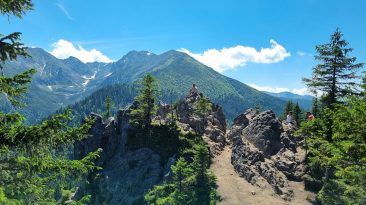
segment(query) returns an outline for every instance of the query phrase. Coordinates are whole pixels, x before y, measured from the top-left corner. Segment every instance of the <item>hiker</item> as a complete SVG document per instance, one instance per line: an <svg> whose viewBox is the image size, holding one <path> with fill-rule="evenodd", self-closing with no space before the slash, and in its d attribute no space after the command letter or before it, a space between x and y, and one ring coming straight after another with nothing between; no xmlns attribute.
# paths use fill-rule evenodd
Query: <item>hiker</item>
<svg viewBox="0 0 366 205"><path fill-rule="evenodd" d="M189 97L193 96L194 97L198 95L198 90L196 86L196 84L193 84L191 89L190 89L188 97L189 95Z"/></svg>
<svg viewBox="0 0 366 205"><path fill-rule="evenodd" d="M307 112L307 116L306 114L307 118L308 119L306 120L311 121L315 119L315 117L311 112Z"/></svg>
<svg viewBox="0 0 366 205"><path fill-rule="evenodd" d="M287 116L286 121L288 123L293 123L293 114L292 116L293 112L291 111L290 111Z"/></svg>

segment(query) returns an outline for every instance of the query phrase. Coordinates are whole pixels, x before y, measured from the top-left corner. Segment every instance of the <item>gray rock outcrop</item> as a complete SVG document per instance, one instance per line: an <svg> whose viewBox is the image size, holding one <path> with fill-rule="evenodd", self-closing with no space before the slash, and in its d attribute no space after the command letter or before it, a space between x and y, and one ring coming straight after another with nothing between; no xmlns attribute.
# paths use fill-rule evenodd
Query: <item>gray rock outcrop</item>
<svg viewBox="0 0 366 205"><path fill-rule="evenodd" d="M175 118L178 125L183 131L188 132L194 132L201 135L206 143L209 145L211 155L216 155L220 153L223 149L226 142L225 138L226 130L226 119L224 113L222 109L219 105L212 103L211 111L208 112L205 117L200 117L195 114L195 110L200 97L198 94L197 96L193 96L187 97L182 100L178 102L175 108L169 105L161 103L159 106L156 119L167 122L171 121L171 115Z"/></svg>
<svg viewBox="0 0 366 205"><path fill-rule="evenodd" d="M293 134L295 129L293 125L284 123L277 119L272 111L267 111L259 113L254 109L250 109L236 118L228 134L228 139L232 145L232 152L231 161L236 171L250 183L260 185L260 181L264 179L271 185L275 193L279 194L286 200L292 200L293 192L287 180L300 180L305 171L304 162L304 156L303 152L297 145L297 141Z"/></svg>
<svg viewBox="0 0 366 205"><path fill-rule="evenodd" d="M127 140L127 133L131 128L129 124L129 118L130 108L119 110L115 119L110 119L104 123L101 116L96 114L91 114L95 121L90 131L89 137L74 145L74 150L75 158L82 158L89 152L101 148L102 152L100 156L96 161L96 165L104 168L89 175L90 180L90 184L84 184L78 190L77 195L83 195L88 194L92 195L92 200L93 204L133 204L140 200L148 190L161 181L165 173L169 171L165 166L161 164L160 156L149 148L143 148L135 150L128 150L126 146Z"/></svg>

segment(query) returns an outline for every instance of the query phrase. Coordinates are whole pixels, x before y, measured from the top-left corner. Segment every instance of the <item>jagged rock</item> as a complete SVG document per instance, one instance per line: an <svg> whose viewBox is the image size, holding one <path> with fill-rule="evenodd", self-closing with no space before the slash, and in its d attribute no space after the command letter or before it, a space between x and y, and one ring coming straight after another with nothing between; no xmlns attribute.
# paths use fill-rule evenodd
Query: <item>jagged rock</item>
<svg viewBox="0 0 366 205"><path fill-rule="evenodd" d="M96 150L101 147L103 151L95 164L104 168L88 176L93 179L90 184L85 184L80 187L75 197L91 193L93 204L103 204L104 202L108 204L134 204L143 197L147 190L162 181L162 177L164 173L172 163L168 165L161 164L160 156L149 148L143 148L132 151L127 150L126 146L128 131L132 128L128 123L130 118L129 115L132 107L128 107L117 112L116 120L112 119L104 123L101 116L96 114L91 114L95 121L90 131L90 137L79 142L74 145L74 157L79 159L85 156L88 152ZM135 104L130 106L136 106Z"/></svg>
<svg viewBox="0 0 366 205"><path fill-rule="evenodd" d="M297 145L297 141L293 134L296 128L291 125L284 123L277 119L272 111L267 111L258 113L253 108L235 118L227 137L232 141L232 152L231 161L236 171L249 182L256 185L260 178L264 178L272 187L275 193L280 195L286 200L291 200L293 194L293 190L289 185L288 180L300 180L302 175L305 173L304 158L303 152Z"/></svg>
<svg viewBox="0 0 366 205"><path fill-rule="evenodd" d="M281 124L278 119L275 118L275 114L271 111L265 111L253 117L248 125L244 129L241 134L250 142L267 155L272 155L278 152L282 147L280 136L283 130Z"/></svg>
<svg viewBox="0 0 366 205"><path fill-rule="evenodd" d="M183 130L188 131L192 131L197 133L203 136L203 138L210 148L210 153L213 155L220 153L226 144L226 140L225 136L226 132L226 119L224 113L222 109L219 105L212 104L212 110L204 118L196 116L194 113L196 102L199 100L200 96L195 96L187 97L181 101L177 105L176 113L178 120L178 124Z"/></svg>

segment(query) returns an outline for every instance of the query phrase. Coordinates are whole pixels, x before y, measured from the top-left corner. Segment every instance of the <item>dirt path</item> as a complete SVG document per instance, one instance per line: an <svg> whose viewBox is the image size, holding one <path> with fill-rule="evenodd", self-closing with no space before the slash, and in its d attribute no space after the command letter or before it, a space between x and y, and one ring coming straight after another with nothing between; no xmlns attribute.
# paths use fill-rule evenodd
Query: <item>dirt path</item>
<svg viewBox="0 0 366 205"><path fill-rule="evenodd" d="M310 203L306 201L306 197L311 193L304 191L303 183L299 182L291 182L290 184L294 189L295 197L291 202L287 202L283 200L278 196L274 194L270 186L263 188L256 186L254 186L249 183L243 178L239 177L239 175L235 172L233 167L231 163L231 149L227 145L222 153L214 158L210 168L211 172L212 170L217 177L218 191L222 199L218 204L229 205L286 205L290 204L303 205L309 205ZM264 180L263 183L267 183Z"/></svg>

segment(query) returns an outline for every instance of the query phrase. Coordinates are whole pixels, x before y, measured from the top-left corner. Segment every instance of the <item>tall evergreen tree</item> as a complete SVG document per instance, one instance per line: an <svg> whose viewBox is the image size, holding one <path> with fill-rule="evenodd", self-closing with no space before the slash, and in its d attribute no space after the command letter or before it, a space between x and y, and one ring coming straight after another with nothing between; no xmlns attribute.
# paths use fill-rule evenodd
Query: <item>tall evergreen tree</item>
<svg viewBox="0 0 366 205"><path fill-rule="evenodd" d="M105 100L106 116L107 118L111 117L111 110L113 105L113 101L112 101L111 97L108 96Z"/></svg>
<svg viewBox="0 0 366 205"><path fill-rule="evenodd" d="M286 119L287 114L291 111L293 111L294 107L294 105L292 101L293 100L289 100L289 102L288 100L285 106L283 114L283 118Z"/></svg>
<svg viewBox="0 0 366 205"><path fill-rule="evenodd" d="M364 72L364 75L362 79L361 86L361 97L362 95L365 99L366 97L366 72Z"/></svg>
<svg viewBox="0 0 366 205"><path fill-rule="evenodd" d="M70 160L66 152L68 147L75 141L85 138L88 131L91 125L92 121L88 120L80 127L67 127L70 119L70 111L65 111L65 113L55 116L37 125L30 126L23 124L25 118L17 113L6 113L0 112L0 204L50 204L63 203L62 199L56 197L60 190L70 188L66 180L79 180L91 170L95 168L93 161L97 156L97 152L91 153L81 160ZM25 85L31 81L31 75L36 71L31 69L10 77L0 74L0 93L4 94L11 103L16 106L21 105L17 98L22 97L27 88ZM28 56L26 49L20 41L20 33L16 32L6 36L0 35L0 65L2 70L5 62L9 60L16 60L18 56ZM0 12L4 15L14 15L20 18L24 15L26 11L32 9L33 5L31 0L13 0L11 1L0 1Z"/></svg>
<svg viewBox="0 0 366 205"><path fill-rule="evenodd" d="M293 110L293 117L294 121L298 124L296 125L300 125L302 118L302 111L298 103L299 102L297 102L294 107Z"/></svg>
<svg viewBox="0 0 366 205"><path fill-rule="evenodd" d="M150 128L151 123L152 119L156 112L156 105L155 103L158 91L158 86L157 81L152 75L148 74L148 75L144 76L142 81L141 83L141 87L139 90L139 95L136 96L135 101L137 102L138 106L135 108L131 110L131 116L132 118L130 122L135 125L141 128L148 129Z"/></svg>
<svg viewBox="0 0 366 205"><path fill-rule="evenodd" d="M348 42L342 38L344 36L338 28L331 36L329 43L316 46L317 56L316 54L315 59L321 62L317 66L313 68L313 75L311 79L303 78L303 80L307 86L313 90L322 90L325 94L324 99L323 99L326 106L330 107L339 100L339 98L352 94L355 94L354 88L357 83L351 80L358 79L357 72L363 65L363 63L356 63L356 57L349 57L350 52L354 49L348 47Z"/></svg>
<svg viewBox="0 0 366 205"><path fill-rule="evenodd" d="M195 106L195 114L202 118L205 118L209 111L210 112L212 109L212 105L209 99L206 97L201 93L200 92L200 96Z"/></svg>
<svg viewBox="0 0 366 205"><path fill-rule="evenodd" d="M312 107L312 114L316 117L318 117L320 113L320 109L318 99L319 98L315 97L313 98Z"/></svg>

